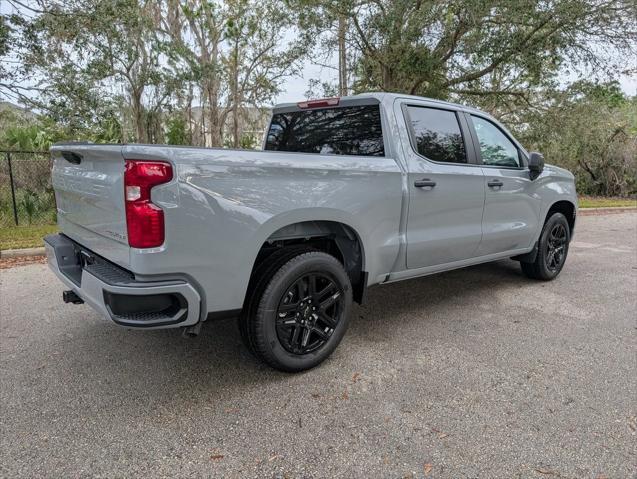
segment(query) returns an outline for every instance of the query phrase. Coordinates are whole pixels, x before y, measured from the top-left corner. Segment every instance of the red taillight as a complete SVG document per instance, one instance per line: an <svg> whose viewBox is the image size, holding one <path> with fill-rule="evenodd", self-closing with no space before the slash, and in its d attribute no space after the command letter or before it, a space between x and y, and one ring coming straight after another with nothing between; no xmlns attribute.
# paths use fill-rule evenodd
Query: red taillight
<svg viewBox="0 0 637 479"><path fill-rule="evenodd" d="M338 106L340 99L340 97L332 97L334 98L329 98L313 100L301 102L297 102L297 106L302 109L312 108L316 108L332 106Z"/></svg>
<svg viewBox="0 0 637 479"><path fill-rule="evenodd" d="M148 248L161 246L164 241L164 215L162 209L151 202L150 194L153 187L170 181L173 177L171 164L165 162L138 160L126 160L124 180L127 229L129 246L137 248Z"/></svg>

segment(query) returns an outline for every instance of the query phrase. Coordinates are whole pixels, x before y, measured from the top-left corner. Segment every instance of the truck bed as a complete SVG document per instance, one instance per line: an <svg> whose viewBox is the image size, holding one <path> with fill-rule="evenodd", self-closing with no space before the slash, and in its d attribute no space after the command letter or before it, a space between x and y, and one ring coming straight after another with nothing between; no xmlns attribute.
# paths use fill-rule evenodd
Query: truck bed
<svg viewBox="0 0 637 479"><path fill-rule="evenodd" d="M223 311L241 309L252 269L261 246L278 230L292 224L306 221L344 223L350 225L372 244L380 245L375 254L366 255L365 269L373 276L391 270L397 256L403 199L401 171L393 158L292 153L275 151L236 150L152 145L133 145L57 144L51 150L54 159L53 174L61 232L81 245L131 272L141 281L171 278L188 279L201 293L204 311ZM130 247L127 242L124 206L123 174L126 160L166 161L172 165L174 176L170 182L152 188L152 202L162 208L165 218L165 242L158 248L142 249ZM76 165L63 157L71 154L82 155L82 161Z"/></svg>

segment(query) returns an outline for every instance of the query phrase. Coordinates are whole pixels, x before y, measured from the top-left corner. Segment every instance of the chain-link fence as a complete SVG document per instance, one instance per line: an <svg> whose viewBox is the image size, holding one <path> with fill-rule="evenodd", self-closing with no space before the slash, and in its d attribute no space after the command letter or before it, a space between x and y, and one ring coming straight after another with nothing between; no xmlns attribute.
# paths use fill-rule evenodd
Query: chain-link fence
<svg viewBox="0 0 637 479"><path fill-rule="evenodd" d="M56 210L54 193L51 184L51 162L48 152L30 151L12 151L0 150L0 227L54 224L56 220Z"/></svg>

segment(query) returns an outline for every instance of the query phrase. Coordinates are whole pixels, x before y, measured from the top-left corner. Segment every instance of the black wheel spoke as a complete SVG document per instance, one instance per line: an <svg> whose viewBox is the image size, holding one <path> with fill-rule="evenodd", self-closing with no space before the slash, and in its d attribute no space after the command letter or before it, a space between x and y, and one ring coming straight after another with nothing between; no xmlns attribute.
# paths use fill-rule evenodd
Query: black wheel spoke
<svg viewBox="0 0 637 479"><path fill-rule="evenodd" d="M306 348L308 344L311 331L312 330L308 328L304 328L301 341L301 346L302 348Z"/></svg>
<svg viewBox="0 0 637 479"><path fill-rule="evenodd" d="M284 328L290 328L294 327L297 323L297 319L293 316L291 317L278 317L277 320L277 325Z"/></svg>
<svg viewBox="0 0 637 479"><path fill-rule="evenodd" d="M326 310L327 309L338 301L340 297L340 291L337 291L337 292L330 296L319 304L322 310Z"/></svg>
<svg viewBox="0 0 637 479"><path fill-rule="evenodd" d="M553 270L556 266L555 255L556 254L552 253L549 261L549 265Z"/></svg>
<svg viewBox="0 0 637 479"><path fill-rule="evenodd" d="M329 334L322 330L316 327L315 326L312 330L314 334L315 334L325 341L328 339L329 339L330 334Z"/></svg>
<svg viewBox="0 0 637 479"><path fill-rule="evenodd" d="M295 311L298 307L299 302L293 302L295 303L290 303L284 304L286 303L281 304L278 309L279 313L287 313L291 311Z"/></svg>
<svg viewBox="0 0 637 479"><path fill-rule="evenodd" d="M294 329L290 342L292 345L296 345L298 343L300 334L301 333L303 328L302 329L301 325L297 324Z"/></svg>
<svg viewBox="0 0 637 479"><path fill-rule="evenodd" d="M306 274L294 281L280 300L276 315L276 324L277 334L282 346L291 353L298 355L303 355L321 348L329 339L340 321L343 309L340 305L345 300L341 289L333 279L326 274L313 272Z"/></svg>
<svg viewBox="0 0 637 479"><path fill-rule="evenodd" d="M319 291L317 291L315 295L316 301L321 302L327 294L332 293L337 289L335 284L331 281L326 285Z"/></svg>
<svg viewBox="0 0 637 479"><path fill-rule="evenodd" d="M337 322L338 321L328 315L324 312L323 311L319 311L318 317L323 323L332 328L336 326Z"/></svg>

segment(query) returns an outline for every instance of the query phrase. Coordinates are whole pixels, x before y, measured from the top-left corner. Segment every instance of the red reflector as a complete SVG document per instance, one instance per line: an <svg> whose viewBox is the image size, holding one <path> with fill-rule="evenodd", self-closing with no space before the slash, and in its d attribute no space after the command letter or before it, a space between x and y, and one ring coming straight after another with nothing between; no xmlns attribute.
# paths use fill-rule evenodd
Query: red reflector
<svg viewBox="0 0 637 479"><path fill-rule="evenodd" d="M125 189L125 199L128 242L131 247L142 248L148 248L161 246L165 240L164 215L163 210L151 202L151 190L154 186L168 182L173 178L172 167L169 163L156 161L134 160L126 160L124 179Z"/></svg>
<svg viewBox="0 0 637 479"><path fill-rule="evenodd" d="M340 97L329 98L321 99L299 102L297 104L298 107L303 109L312 108L326 107L331 106L338 106L340 99Z"/></svg>

